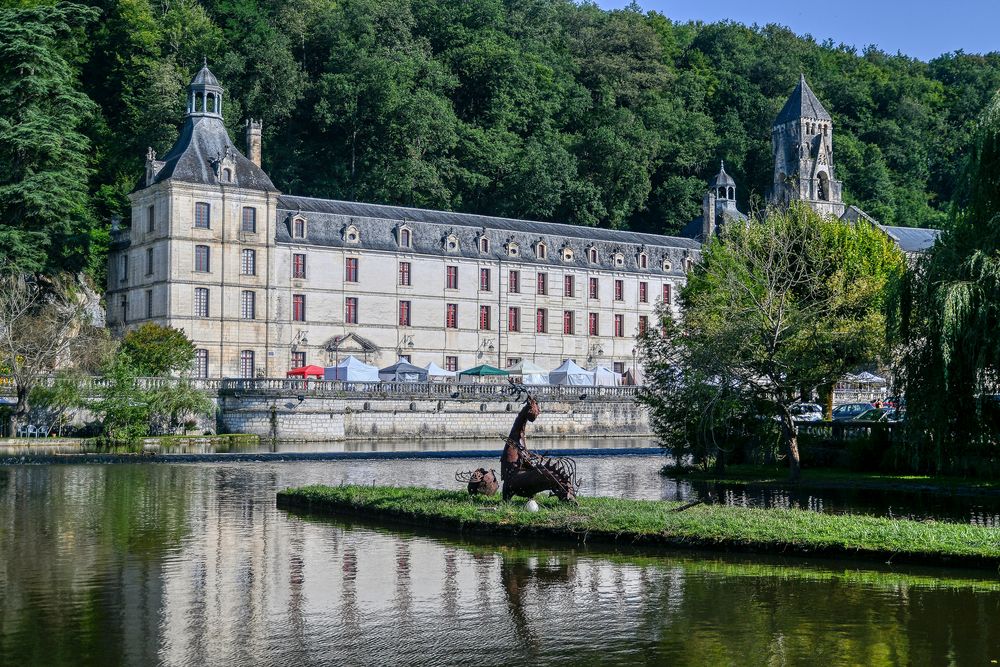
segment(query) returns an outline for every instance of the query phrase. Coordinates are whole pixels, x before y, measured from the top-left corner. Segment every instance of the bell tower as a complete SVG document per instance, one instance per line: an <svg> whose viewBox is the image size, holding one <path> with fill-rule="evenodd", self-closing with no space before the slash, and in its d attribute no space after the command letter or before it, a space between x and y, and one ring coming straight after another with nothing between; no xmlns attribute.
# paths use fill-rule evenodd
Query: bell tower
<svg viewBox="0 0 1000 667"><path fill-rule="evenodd" d="M793 201L802 201L821 214L841 217L846 209L842 199L842 183L835 179L832 146L832 118L806 82L804 75L800 75L799 82L775 120L772 129L772 144L774 160L773 184L768 199L770 205L787 206Z"/></svg>
<svg viewBox="0 0 1000 667"><path fill-rule="evenodd" d="M208 68L206 59L201 69L188 86L188 103L186 117L202 116L222 119L222 105L223 89L216 78Z"/></svg>

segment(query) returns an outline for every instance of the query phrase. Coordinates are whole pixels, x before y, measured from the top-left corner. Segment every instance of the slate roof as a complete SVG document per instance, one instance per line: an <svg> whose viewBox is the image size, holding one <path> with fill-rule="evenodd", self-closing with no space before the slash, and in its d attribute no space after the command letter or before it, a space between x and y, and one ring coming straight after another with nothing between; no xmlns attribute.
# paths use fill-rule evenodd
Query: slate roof
<svg viewBox="0 0 1000 667"><path fill-rule="evenodd" d="M720 162L720 172L709 181L709 186L714 188L719 187L725 187L730 186L735 187L736 184L734 179L724 170L724 162Z"/></svg>
<svg viewBox="0 0 1000 667"><path fill-rule="evenodd" d="M804 117L822 120L832 120L830 115L808 85L803 74L800 74L799 82L774 121L774 126L797 120Z"/></svg>
<svg viewBox="0 0 1000 667"><path fill-rule="evenodd" d="M644 247L649 263L644 272L662 273L663 259L669 260L672 268L666 273L677 274L683 273L683 258L698 254L702 245L693 239L618 230L395 206L281 195L278 201L277 242L350 247L345 231L350 224L358 229L360 248L399 252L398 229L405 224L412 232L411 251L415 253L548 264L555 266L597 267L609 270L639 270L638 259L640 249ZM291 238L291 218L300 213L307 220L307 231L305 240ZM478 238L484 233L490 241L490 253L480 253ZM543 259L535 257L535 247L540 240L546 244L547 257ZM587 251L592 245L598 248L597 265L588 262ZM518 257L506 255L506 243L518 244ZM563 247L573 249L573 260L565 261L562 257ZM613 255L617 252L624 256L624 266L614 266ZM458 242L458 248L447 249L447 238L454 235Z"/></svg>
<svg viewBox="0 0 1000 667"><path fill-rule="evenodd" d="M199 85L221 87L218 80L208 68L206 63L196 75L189 85Z"/></svg>
<svg viewBox="0 0 1000 667"><path fill-rule="evenodd" d="M935 229L902 227L878 225L904 252L911 253L924 252L935 244L941 232Z"/></svg>
<svg viewBox="0 0 1000 667"><path fill-rule="evenodd" d="M210 116L189 116L186 121L175 144L163 159L163 165L150 183L146 183L143 187L171 178L185 182L210 185L223 183L216 174L215 163L227 156L231 160L234 171L232 185L248 189L277 191L269 177L256 165L244 156L235 146L231 140L221 118Z"/></svg>

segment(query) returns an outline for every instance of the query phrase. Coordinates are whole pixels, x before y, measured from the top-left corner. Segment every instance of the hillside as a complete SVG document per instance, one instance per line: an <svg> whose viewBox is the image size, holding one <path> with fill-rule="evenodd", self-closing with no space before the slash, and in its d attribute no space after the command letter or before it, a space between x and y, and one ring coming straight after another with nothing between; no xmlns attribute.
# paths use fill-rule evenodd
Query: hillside
<svg viewBox="0 0 1000 667"><path fill-rule="evenodd" d="M104 1L90 9L66 4L0 8L0 161L14 166L0 172L0 252L32 268L86 268L99 275L110 216L128 213L125 195L139 178L147 145L162 154L172 145L184 111L184 87L205 56L226 89L225 119L240 146L244 118L260 118L264 124L264 165L284 192L671 233L698 214L705 182L722 158L737 181L741 209L752 208L771 182L770 125L802 71L835 120L834 157L847 202L858 204L887 225L938 226L944 222L976 116L1000 85L1000 55L947 54L928 63L875 50L862 52L797 36L781 26L678 24L659 14L633 10L607 11L562 0L308 0Z"/></svg>

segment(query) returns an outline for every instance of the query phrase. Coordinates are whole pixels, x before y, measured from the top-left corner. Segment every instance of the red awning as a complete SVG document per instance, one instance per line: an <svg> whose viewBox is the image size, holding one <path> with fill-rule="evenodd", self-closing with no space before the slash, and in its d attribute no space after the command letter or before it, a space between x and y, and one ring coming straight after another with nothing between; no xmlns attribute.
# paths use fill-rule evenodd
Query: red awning
<svg viewBox="0 0 1000 667"><path fill-rule="evenodd" d="M324 368L314 365L309 365L303 367L291 369L286 374L287 377L304 377L302 378L315 377L321 379L324 377Z"/></svg>

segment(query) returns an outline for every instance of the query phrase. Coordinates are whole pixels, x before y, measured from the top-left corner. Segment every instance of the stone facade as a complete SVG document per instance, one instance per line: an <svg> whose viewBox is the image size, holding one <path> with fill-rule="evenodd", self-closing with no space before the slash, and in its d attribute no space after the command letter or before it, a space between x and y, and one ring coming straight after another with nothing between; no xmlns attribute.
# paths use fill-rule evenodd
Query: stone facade
<svg viewBox="0 0 1000 667"><path fill-rule="evenodd" d="M496 439L499 448L501 436L506 434L520 406L517 401L491 398L431 399L419 398L353 397L325 397L307 396L300 402L295 399L245 395L240 397L226 396L221 399L220 417L222 429L227 432L252 434L284 441L393 440L474 439ZM531 438L547 438L567 436L652 436L647 409L628 399L617 400L590 397L583 400L562 399L542 402L544 416L531 426Z"/></svg>
<svg viewBox="0 0 1000 667"><path fill-rule="evenodd" d="M420 366L432 362L455 371L485 363L505 367L524 359L552 369L569 357L586 366L601 364L622 372L635 366L635 333L655 322L657 304L667 299L671 308L688 268L699 258L700 244L691 239L427 210L281 195L259 166L261 126L256 120L246 123L249 160L232 143L222 122L222 88L205 66L190 85L187 119L176 144L162 160L149 151L145 178L132 194L132 225L113 231L107 299L109 325L118 329L153 322L182 329L198 348L199 374L215 377L282 376L289 368L305 364L330 365L350 353L382 367L403 357Z"/></svg>

